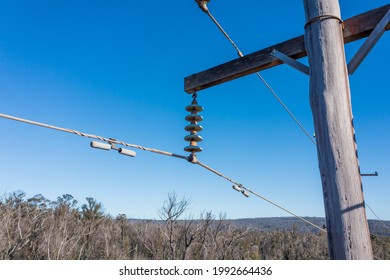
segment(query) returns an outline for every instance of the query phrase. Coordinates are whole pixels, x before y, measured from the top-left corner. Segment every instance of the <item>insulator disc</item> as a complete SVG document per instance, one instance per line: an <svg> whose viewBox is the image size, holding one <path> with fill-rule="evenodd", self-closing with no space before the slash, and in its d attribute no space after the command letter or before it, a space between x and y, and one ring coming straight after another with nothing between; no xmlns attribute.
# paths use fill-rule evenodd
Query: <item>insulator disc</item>
<svg viewBox="0 0 390 280"><path fill-rule="evenodd" d="M190 112L194 111L198 112L202 112L203 111L203 107L199 105L194 104L190 104L192 105L188 105L186 108L186 111Z"/></svg>
<svg viewBox="0 0 390 280"><path fill-rule="evenodd" d="M191 122L196 121L198 122L203 120L203 117L199 115L195 114L189 114L191 115L187 115L185 118L186 120Z"/></svg>
<svg viewBox="0 0 390 280"><path fill-rule="evenodd" d="M186 136L185 136L184 140L190 142L198 142L203 141L203 138L200 136L196 134L191 134Z"/></svg>
<svg viewBox="0 0 390 280"><path fill-rule="evenodd" d="M199 125L195 124L189 124L191 125L187 125L185 128L186 131L194 131L199 132L203 130L203 127Z"/></svg>
<svg viewBox="0 0 390 280"><path fill-rule="evenodd" d="M202 148L198 146L188 146L183 149L187 152L201 152L202 150Z"/></svg>

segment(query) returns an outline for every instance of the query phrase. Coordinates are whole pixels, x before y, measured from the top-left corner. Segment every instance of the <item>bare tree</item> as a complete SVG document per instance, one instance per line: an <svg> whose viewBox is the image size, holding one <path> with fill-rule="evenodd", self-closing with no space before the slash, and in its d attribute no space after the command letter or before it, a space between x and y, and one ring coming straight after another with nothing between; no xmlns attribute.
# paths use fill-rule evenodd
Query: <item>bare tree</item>
<svg viewBox="0 0 390 280"><path fill-rule="evenodd" d="M180 201L175 193L168 193L168 199L164 203L163 207L158 211L159 216L164 223L161 229L164 235L168 241L170 252L169 259L177 259L177 252L179 245L179 229L178 220L187 209L190 203L190 200L183 197Z"/></svg>

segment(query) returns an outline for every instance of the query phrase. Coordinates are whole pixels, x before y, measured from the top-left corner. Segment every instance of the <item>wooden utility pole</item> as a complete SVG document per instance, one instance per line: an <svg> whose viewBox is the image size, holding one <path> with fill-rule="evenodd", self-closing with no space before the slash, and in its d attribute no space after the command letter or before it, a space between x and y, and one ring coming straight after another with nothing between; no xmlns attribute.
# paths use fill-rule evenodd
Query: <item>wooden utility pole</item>
<svg viewBox="0 0 390 280"><path fill-rule="evenodd" d="M315 129L320 172L321 176L326 216L329 250L331 259L372 259L373 255L365 208L354 132L352 111L351 106L349 81L344 49L342 22L340 18L339 0L304 0L306 18L305 35L305 45L309 60L310 74L310 99Z"/></svg>
<svg viewBox="0 0 390 280"><path fill-rule="evenodd" d="M305 11L306 15L305 36L300 36L195 74L185 78L184 84L186 93L192 93L285 63L305 73L309 73L310 79L310 100L314 121L316 136L319 165L321 175L326 215L329 251L331 259L372 259L373 255L365 209L353 124L348 74L353 73L364 58L385 31L390 29L390 4L353 17L342 22L338 0L304 0ZM344 44L358 40L365 37L369 37L355 55L347 67L345 57ZM293 60L308 55L310 68Z"/></svg>

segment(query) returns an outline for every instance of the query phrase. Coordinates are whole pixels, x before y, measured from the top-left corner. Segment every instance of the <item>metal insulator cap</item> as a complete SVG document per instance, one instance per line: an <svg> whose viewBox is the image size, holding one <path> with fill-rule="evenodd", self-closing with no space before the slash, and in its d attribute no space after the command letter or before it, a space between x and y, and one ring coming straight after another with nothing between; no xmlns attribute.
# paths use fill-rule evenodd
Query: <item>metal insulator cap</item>
<svg viewBox="0 0 390 280"><path fill-rule="evenodd" d="M203 141L203 138L200 136L196 134L191 134L184 137L185 142L186 141L191 142L199 142Z"/></svg>
<svg viewBox="0 0 390 280"><path fill-rule="evenodd" d="M203 117L199 115L195 114L189 114L191 115L187 115L185 118L185 120L189 121L190 122L194 122L194 121L198 122L203 120Z"/></svg>
<svg viewBox="0 0 390 280"><path fill-rule="evenodd" d="M188 146L184 148L184 151L193 153L194 152L201 152L202 150L202 148L198 146Z"/></svg>
<svg viewBox="0 0 390 280"><path fill-rule="evenodd" d="M203 130L203 127L199 125L195 124L189 124L191 125L187 125L185 128L186 131L194 131L199 132Z"/></svg>

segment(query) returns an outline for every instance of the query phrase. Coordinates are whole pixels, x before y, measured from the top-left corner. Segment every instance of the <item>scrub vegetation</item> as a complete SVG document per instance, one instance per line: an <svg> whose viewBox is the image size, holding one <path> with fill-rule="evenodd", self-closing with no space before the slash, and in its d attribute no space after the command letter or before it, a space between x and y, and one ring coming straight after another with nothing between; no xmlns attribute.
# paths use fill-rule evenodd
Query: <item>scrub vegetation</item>
<svg viewBox="0 0 390 280"><path fill-rule="evenodd" d="M208 260L273 260L328 259L326 234L319 231L303 231L295 223L288 229L273 229L268 218L267 230L260 226L254 227L244 223L226 219L226 215L215 215L210 212L201 213L197 218L187 212L190 201L184 198L180 199L174 194L169 194L158 213L159 220L130 220L123 214L113 217L103 211L103 204L90 197L80 207L78 202L72 195L66 194L59 197L55 201L51 201L39 194L29 198L22 191L4 195L0 200L0 259L7 260L13 259L22 260L92 260L168 260L179 259ZM372 233L371 238L376 258L390 260L390 237Z"/></svg>

